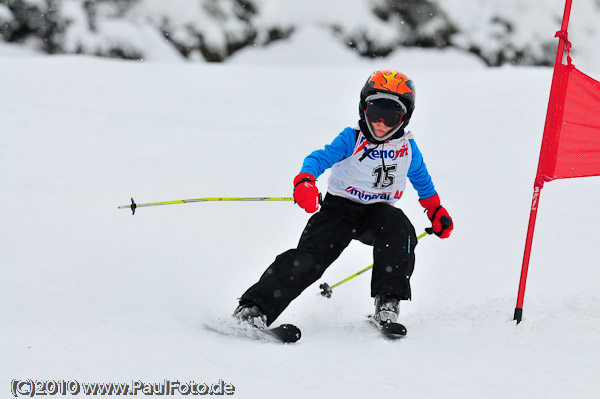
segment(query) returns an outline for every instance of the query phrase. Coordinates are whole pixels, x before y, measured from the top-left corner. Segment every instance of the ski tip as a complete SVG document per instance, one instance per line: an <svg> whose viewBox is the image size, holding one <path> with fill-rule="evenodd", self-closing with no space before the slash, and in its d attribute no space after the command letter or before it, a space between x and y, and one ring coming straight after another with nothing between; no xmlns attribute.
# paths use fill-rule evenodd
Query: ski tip
<svg viewBox="0 0 600 399"><path fill-rule="evenodd" d="M290 324L282 324L279 328L284 332L282 335L285 339L286 344L287 343L293 343L298 341L301 337L301 331L297 326Z"/></svg>
<svg viewBox="0 0 600 399"><path fill-rule="evenodd" d="M383 325L381 331L387 336L385 337L393 339L405 337L407 333L406 327L399 323L390 323L385 325Z"/></svg>
<svg viewBox="0 0 600 399"><path fill-rule="evenodd" d="M395 323L379 324L373 315L371 314L367 315L367 317L370 322L375 325L378 329L386 338L391 339L397 339L406 336L407 330L405 326L399 323Z"/></svg>

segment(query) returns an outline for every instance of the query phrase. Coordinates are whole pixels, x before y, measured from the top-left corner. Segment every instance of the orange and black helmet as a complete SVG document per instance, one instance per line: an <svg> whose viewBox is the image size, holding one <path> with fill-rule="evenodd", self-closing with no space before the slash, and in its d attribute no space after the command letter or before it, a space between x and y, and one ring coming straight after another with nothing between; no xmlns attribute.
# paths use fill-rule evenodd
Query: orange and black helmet
<svg viewBox="0 0 600 399"><path fill-rule="evenodd" d="M371 74L361 90L359 108L361 130L366 134L369 141L376 143L382 143L396 134L396 137L401 136L411 117L415 107L415 87L413 81L405 75L397 71L389 70L381 70ZM397 100L403 111L402 123L394 129L385 138L378 138L373 135L366 118L367 102L372 98L376 98L380 97Z"/></svg>

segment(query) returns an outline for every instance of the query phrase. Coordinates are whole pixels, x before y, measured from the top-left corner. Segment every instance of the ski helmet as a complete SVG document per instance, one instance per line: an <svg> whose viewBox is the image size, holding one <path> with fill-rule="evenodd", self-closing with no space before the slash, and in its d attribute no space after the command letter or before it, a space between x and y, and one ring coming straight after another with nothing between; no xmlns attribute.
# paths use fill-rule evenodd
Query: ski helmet
<svg viewBox="0 0 600 399"><path fill-rule="evenodd" d="M377 144L381 144L393 137L401 137L404 133L404 128L409 122L415 107L415 89L413 81L405 75L399 72L391 70L383 70L372 73L360 92L359 113L360 117L359 124L368 141ZM384 108L389 109L396 110L402 114L401 121L398 126L396 126L384 137L379 138L375 136L372 130L371 125L368 121L367 112L368 104L372 102L376 102Z"/></svg>

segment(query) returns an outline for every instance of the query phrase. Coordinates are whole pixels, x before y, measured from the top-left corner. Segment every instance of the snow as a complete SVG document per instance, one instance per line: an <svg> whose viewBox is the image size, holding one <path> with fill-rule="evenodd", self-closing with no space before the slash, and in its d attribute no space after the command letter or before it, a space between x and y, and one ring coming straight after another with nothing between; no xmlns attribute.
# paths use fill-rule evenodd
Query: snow
<svg viewBox="0 0 600 399"><path fill-rule="evenodd" d="M0 21L4 22L9 21L14 17L14 16L8 7L4 4L0 4Z"/></svg>
<svg viewBox="0 0 600 399"><path fill-rule="evenodd" d="M480 59L473 55L454 49L439 50L410 48L399 48L386 57L373 60L362 58L352 50L342 44L324 28L307 26L299 29L286 42L275 42L266 47L257 46L250 48L245 48L236 53L227 60L227 64L244 65L257 65L320 66L355 65L374 66L384 68L390 65L402 65L407 68L451 68L476 68L484 65ZM317 41L320 46L313 46Z"/></svg>
<svg viewBox="0 0 600 399"><path fill-rule="evenodd" d="M549 182L542 191L523 320L519 327L512 321L532 191L551 78L551 68L485 68L469 56L423 52L370 62L355 61L329 42L305 63L291 57L315 31L299 32L293 48L257 49L264 61L247 53L225 65L112 61L79 56L36 57L0 55L0 69L11 78L0 81L1 132L0 137L0 257L2 264L0 279L0 380L6 396L12 379L76 380L80 382L161 382L165 379L213 383L223 380L234 385L236 398L368 397L390 395L412 398L592 398L600 391L600 306L596 199L600 194L599 177ZM398 342L384 341L363 317L373 310L367 273L335 289L331 300L319 296L318 283L335 283L372 263L370 247L354 242L315 285L308 288L277 320L301 326L304 338L296 344L286 345L231 338L203 328L204 323L230 316L242 292L256 280L276 255L294 246L309 216L292 203L202 203L142 208L134 216L116 206L127 204L132 195L138 203L210 196L287 196L305 155L331 141L341 129L356 122L358 93L368 74L384 66L401 69L417 82L417 108L410 123L441 197L457 226L450 240L424 237L417 248L417 266L412 280L414 301L401 304L401 320L408 328L408 337ZM420 232L429 224L411 189L399 203ZM317 182L322 191L326 190L326 174Z"/></svg>
<svg viewBox="0 0 600 399"><path fill-rule="evenodd" d="M309 54L322 52L321 41L335 41L344 52L343 58L357 58L347 45L351 43L363 53L386 53L390 50L405 53L405 46L426 45L446 46L458 54L478 53L480 59L492 64L546 65L553 62L556 44L553 34L559 29L565 0L485 0L466 2L459 0L431 0L416 7L396 5L397 13L389 0L323 0L255 0L248 2L233 0L154 0L83 2L79 0L29 0L25 3L33 8L32 14L13 4L12 9L0 3L0 24L4 21L5 40L17 40L21 46L37 52L47 51L172 62L228 60L240 46L246 46L244 52L252 52L252 45L282 48L290 45L288 35L302 31L320 31L311 44L302 46ZM600 60L596 50L600 35L597 22L600 9L599 0L577 0L572 7L569 33L579 65L588 69L600 69ZM20 32L18 28L25 15L39 19L38 23L57 27L51 34L51 47L47 42L47 29L36 29L30 32ZM302 54L296 54L294 59L302 58ZM410 53L420 47L411 47Z"/></svg>
<svg viewBox="0 0 600 399"><path fill-rule="evenodd" d="M157 61L180 61L184 58L167 42L160 32L147 23L139 20L127 21L106 15L94 22L94 29L90 32L88 17L78 1L69 0L61 4L61 12L69 22L68 28L65 33L64 45L65 51L69 53L86 52L90 54L107 54L112 50L119 49L129 55L138 54L143 55L144 60Z"/></svg>
<svg viewBox="0 0 600 399"><path fill-rule="evenodd" d="M4 56L17 57L22 56L29 57L37 54L36 53L22 46L1 42L0 43L0 56Z"/></svg>

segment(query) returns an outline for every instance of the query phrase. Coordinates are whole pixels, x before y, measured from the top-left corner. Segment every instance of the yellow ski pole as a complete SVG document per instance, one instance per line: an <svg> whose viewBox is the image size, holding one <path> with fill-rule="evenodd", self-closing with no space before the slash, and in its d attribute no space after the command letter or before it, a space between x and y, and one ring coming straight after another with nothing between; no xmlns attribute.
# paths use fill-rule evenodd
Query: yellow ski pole
<svg viewBox="0 0 600 399"><path fill-rule="evenodd" d="M373 263L371 265L346 278L331 286L326 283L324 283L319 286L322 290L320 294L325 297L331 298L332 292L333 289L350 280L362 274L373 267ZM424 237L428 235L433 234L433 228L426 228L424 233L423 233L416 238L419 240Z"/></svg>
<svg viewBox="0 0 600 399"><path fill-rule="evenodd" d="M140 207L145 207L167 205L191 203L197 202L220 201L294 201L293 197L205 197L207 198L184 199L180 200L146 203L136 203L132 197L131 200L131 205L126 205L118 206L118 209L131 209L134 216L135 210Z"/></svg>

